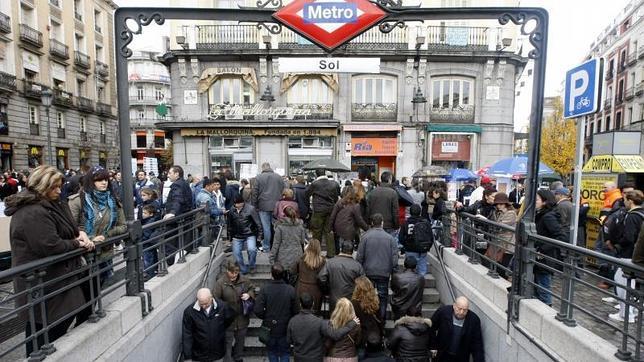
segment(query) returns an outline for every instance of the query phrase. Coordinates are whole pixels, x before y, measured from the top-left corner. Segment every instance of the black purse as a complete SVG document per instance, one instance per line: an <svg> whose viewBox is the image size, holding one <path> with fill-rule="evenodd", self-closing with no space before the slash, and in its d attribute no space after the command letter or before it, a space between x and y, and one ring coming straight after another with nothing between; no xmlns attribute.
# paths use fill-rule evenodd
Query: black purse
<svg viewBox="0 0 644 362"><path fill-rule="evenodd" d="M270 338L270 334L275 321L263 320L261 325L260 325L258 333L258 337L259 341L265 345L267 345L269 341Z"/></svg>

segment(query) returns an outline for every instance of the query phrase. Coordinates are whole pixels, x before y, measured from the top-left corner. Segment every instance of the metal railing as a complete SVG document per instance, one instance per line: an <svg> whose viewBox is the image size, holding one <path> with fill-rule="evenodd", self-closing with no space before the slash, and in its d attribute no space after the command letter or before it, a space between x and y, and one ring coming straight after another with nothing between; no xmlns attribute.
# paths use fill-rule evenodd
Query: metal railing
<svg viewBox="0 0 644 362"><path fill-rule="evenodd" d="M96 113L100 115L111 116L112 114L111 105L104 103L100 102L96 102Z"/></svg>
<svg viewBox="0 0 644 362"><path fill-rule="evenodd" d="M63 59L69 59L69 53L68 46L65 44L55 39L50 39L50 54L56 56L57 56Z"/></svg>
<svg viewBox="0 0 644 362"><path fill-rule="evenodd" d="M46 86L39 83L26 80L24 80L24 93L26 97L34 98L40 100L42 95L42 91L48 88Z"/></svg>
<svg viewBox="0 0 644 362"><path fill-rule="evenodd" d="M74 62L77 66L88 69L90 68L90 59L89 55L85 54L84 53L77 50L76 49L75 54Z"/></svg>
<svg viewBox="0 0 644 362"><path fill-rule="evenodd" d="M492 28L484 27L435 26L427 26L427 44L430 49L439 48L450 48L459 47L467 49L480 50L487 50L489 45L489 38Z"/></svg>
<svg viewBox="0 0 644 362"><path fill-rule="evenodd" d="M624 92L624 99L628 101L629 100L631 100L634 96L634 87L632 86L627 88L626 88Z"/></svg>
<svg viewBox="0 0 644 362"><path fill-rule="evenodd" d="M109 302L124 296L137 296L141 298L141 312L144 317L152 310L151 293L145 289L145 283L154 276L163 277L172 271L167 265L186 263L186 254L197 254L200 247L208 247L216 251L220 234L211 233L210 216L206 208L199 208L167 220L162 220L142 226L139 221L127 222L127 233L110 238L96 245L96 249L89 252L81 248L58 255L54 255L13 267L0 273L0 281L5 282L13 281L16 288L0 301L0 324L4 325L18 318L26 323L26 330L31 331L29 336L18 331L14 332L18 336L4 342L0 354L0 359L15 354L18 349L25 348L30 359L41 360L55 351L54 339L60 336L56 329L64 328L65 333L75 320L74 327L86 322L95 323L106 315L104 308ZM68 312L64 315L52 316L51 306L62 302L66 303ZM68 270L63 274L51 276L53 269L62 266ZM144 233L149 237L142 241Z"/></svg>
<svg viewBox="0 0 644 362"><path fill-rule="evenodd" d="M31 44L37 47L43 47L42 33L26 24L20 24L20 40Z"/></svg>
<svg viewBox="0 0 644 362"><path fill-rule="evenodd" d="M73 105L73 97L72 93L57 89L53 89L53 96L52 103L56 104L57 105L68 107L72 107Z"/></svg>
<svg viewBox="0 0 644 362"><path fill-rule="evenodd" d="M87 112L93 112L94 110L94 102L90 99L85 97L79 96L77 98L78 102L77 107L78 105L79 110Z"/></svg>
<svg viewBox="0 0 644 362"><path fill-rule="evenodd" d="M397 103L351 103L351 119L354 121L380 120L387 121L395 121L397 118Z"/></svg>
<svg viewBox="0 0 644 362"><path fill-rule="evenodd" d="M17 89L16 78L14 75L0 71L0 87L11 90L15 90Z"/></svg>
<svg viewBox="0 0 644 362"><path fill-rule="evenodd" d="M99 75L100 76L105 77L109 76L109 69L108 65L100 61L96 60L95 63L95 67L96 71Z"/></svg>
<svg viewBox="0 0 644 362"><path fill-rule="evenodd" d="M486 267L490 278L507 278L513 284L509 290L508 321L520 321L517 302L524 298L537 298L549 304L558 311L556 319L568 326L582 325L617 347L615 355L622 360L640 360L644 342L641 335L644 306L644 267L632 263L626 259L619 259L582 247L528 232L524 242L514 243L515 228L473 215L461 212L454 217L450 216L443 218L443 234L439 237L444 246L453 246L457 254L466 255L471 264L481 264ZM607 315L618 311L611 306L603 306L602 297L614 297L613 304L621 302L624 306L624 322L611 322ZM586 260L594 260L597 265L608 265L623 272L623 281L608 279ZM611 288L604 290L596 285L601 282L609 284Z"/></svg>
<svg viewBox="0 0 644 362"><path fill-rule="evenodd" d="M11 33L11 20L10 16L0 12L0 32L7 33L5 34Z"/></svg>
<svg viewBox="0 0 644 362"><path fill-rule="evenodd" d="M259 31L256 26L252 25L201 25L197 27L196 36L196 48L199 49L237 48L241 47L246 48L259 48Z"/></svg>

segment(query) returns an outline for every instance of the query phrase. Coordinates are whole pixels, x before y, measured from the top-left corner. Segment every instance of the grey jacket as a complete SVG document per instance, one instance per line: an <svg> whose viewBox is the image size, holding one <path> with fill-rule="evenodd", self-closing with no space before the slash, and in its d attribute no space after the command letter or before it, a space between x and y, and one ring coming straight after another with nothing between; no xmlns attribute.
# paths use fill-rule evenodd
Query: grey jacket
<svg viewBox="0 0 644 362"><path fill-rule="evenodd" d="M323 287L328 285L330 301L334 305L339 298L344 297L350 299L353 293L355 286L355 279L365 274L361 264L356 261L349 255L340 254L328 260L318 274L319 282Z"/></svg>
<svg viewBox="0 0 644 362"><path fill-rule="evenodd" d="M290 345L293 345L294 358L296 362L322 362L325 355L325 336L335 341L341 339L355 327L355 322L351 321L343 327L336 330L330 325L330 321L322 319L316 316L309 310L303 310L289 321L287 332L287 340Z"/></svg>
<svg viewBox="0 0 644 362"><path fill-rule="evenodd" d="M280 199L285 186L281 176L270 170L262 171L262 173L256 177L256 181L253 187L253 191L251 197L253 207L254 205L258 211L263 211L272 212L276 204Z"/></svg>
<svg viewBox="0 0 644 362"><path fill-rule="evenodd" d="M398 257L397 241L388 233L381 228L374 227L368 230L363 236L359 245L356 259L363 267L366 275L370 277L389 278L393 272L397 271Z"/></svg>
<svg viewBox="0 0 644 362"><path fill-rule="evenodd" d="M556 204L555 208L559 213L561 225L565 233L569 233L570 229L571 220L572 220L573 205L571 201L567 199L563 199Z"/></svg>
<svg viewBox="0 0 644 362"><path fill-rule="evenodd" d="M380 213L383 217L385 229L399 229L398 210L398 194L391 186L391 184L385 184L383 183L367 194L367 206L368 210L367 212L369 219L376 213Z"/></svg>
<svg viewBox="0 0 644 362"><path fill-rule="evenodd" d="M277 262L283 266L285 270L290 270L299 260L303 253L303 248L306 238L306 230L304 229L302 221L298 219L294 222L288 218L284 218L275 224L275 232L274 239L270 254L270 264Z"/></svg>

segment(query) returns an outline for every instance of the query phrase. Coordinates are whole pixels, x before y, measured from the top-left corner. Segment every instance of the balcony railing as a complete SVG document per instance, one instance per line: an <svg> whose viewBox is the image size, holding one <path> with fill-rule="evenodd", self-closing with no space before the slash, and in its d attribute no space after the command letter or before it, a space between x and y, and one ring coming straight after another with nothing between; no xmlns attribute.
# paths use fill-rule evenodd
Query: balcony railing
<svg viewBox="0 0 644 362"><path fill-rule="evenodd" d="M88 136L87 132L83 131L81 131L80 134L80 141L83 142L87 142L88 140Z"/></svg>
<svg viewBox="0 0 644 362"><path fill-rule="evenodd" d="M72 107L73 105L73 94L62 90L56 90L56 88L53 92L53 96L52 103L58 105L66 107Z"/></svg>
<svg viewBox="0 0 644 362"><path fill-rule="evenodd" d="M614 75L615 69L609 68L605 75L605 80L608 81L612 79Z"/></svg>
<svg viewBox="0 0 644 362"><path fill-rule="evenodd" d="M606 99L604 102L604 110L608 110L612 108L612 104L611 99Z"/></svg>
<svg viewBox="0 0 644 362"><path fill-rule="evenodd" d="M32 98L40 100L41 99L42 91L48 87L38 83L25 80L24 83L24 93L26 97Z"/></svg>
<svg viewBox="0 0 644 362"><path fill-rule="evenodd" d="M101 33L102 33L102 30L100 26L96 24L95 25L94 27L96 32Z"/></svg>
<svg viewBox="0 0 644 362"><path fill-rule="evenodd" d="M1 88L14 91L17 89L16 82L16 77L13 75L3 72L0 71L0 88Z"/></svg>
<svg viewBox="0 0 644 362"><path fill-rule="evenodd" d="M408 46L408 32L407 28L402 28L396 27L390 33L382 33L379 29L375 28L369 30L349 42L347 46L349 48L370 48L372 47L376 49L406 49Z"/></svg>
<svg viewBox="0 0 644 362"><path fill-rule="evenodd" d="M636 86L635 91L635 95L638 96L642 95L644 92L644 81L640 81L640 83Z"/></svg>
<svg viewBox="0 0 644 362"><path fill-rule="evenodd" d="M166 103L166 105L171 106L167 103L169 103L170 99L164 97L162 98L154 96L145 96L143 97L135 96L133 97L129 97L129 101L130 105L141 104L150 104L155 105L161 103Z"/></svg>
<svg viewBox="0 0 644 362"><path fill-rule="evenodd" d="M75 56L74 63L78 66L87 69L91 68L90 67L90 57L87 55L81 52L76 50L75 52Z"/></svg>
<svg viewBox="0 0 644 362"><path fill-rule="evenodd" d="M626 68L626 59L623 59L621 63L618 65L617 72L618 74L623 72Z"/></svg>
<svg viewBox="0 0 644 362"><path fill-rule="evenodd" d="M475 105L458 105L450 108L448 107L443 108L439 107L432 107L430 111L430 122L456 123L474 123Z"/></svg>
<svg viewBox="0 0 644 362"><path fill-rule="evenodd" d="M39 135L40 133L40 128L38 123L30 123L30 135Z"/></svg>
<svg viewBox="0 0 644 362"><path fill-rule="evenodd" d="M57 137L62 139L66 138L65 128L58 128L57 131Z"/></svg>
<svg viewBox="0 0 644 362"><path fill-rule="evenodd" d="M5 33L11 33L11 20L10 16L0 12L0 32Z"/></svg>
<svg viewBox="0 0 644 362"><path fill-rule="evenodd" d="M69 55L68 46L65 44L55 39L50 39L50 54L66 60L69 59Z"/></svg>
<svg viewBox="0 0 644 362"><path fill-rule="evenodd" d="M197 28L196 37L196 48L199 49L252 48L256 49L259 48L259 31L256 26L252 25L202 25Z"/></svg>
<svg viewBox="0 0 644 362"><path fill-rule="evenodd" d="M83 20L83 15L77 12L74 12L74 18L79 21L82 22Z"/></svg>
<svg viewBox="0 0 644 362"><path fill-rule="evenodd" d="M288 104L287 106L294 109L309 110L310 114L305 116L301 115L294 116L293 119L297 120L302 119L314 120L323 119L333 119L333 104L315 104L307 103L305 104Z"/></svg>
<svg viewBox="0 0 644 362"><path fill-rule="evenodd" d="M108 65L102 62L97 60L95 65L96 71L97 72L99 76L105 77L109 76L109 69Z"/></svg>
<svg viewBox="0 0 644 362"><path fill-rule="evenodd" d="M640 59L644 58L644 45L640 45L642 46L639 46L638 51L638 59Z"/></svg>
<svg viewBox="0 0 644 362"><path fill-rule="evenodd" d="M629 66L631 66L637 62L637 53L638 52L634 51L626 57L626 64Z"/></svg>
<svg viewBox="0 0 644 362"><path fill-rule="evenodd" d="M96 110L97 114L107 116L112 116L111 105L100 102L97 102L96 105Z"/></svg>
<svg viewBox="0 0 644 362"><path fill-rule="evenodd" d="M79 110L87 112L94 112L94 104L92 100L88 98L82 97L78 96L80 97L77 97L78 101L78 106Z"/></svg>
<svg viewBox="0 0 644 362"><path fill-rule="evenodd" d="M59 0L49 0L49 3L57 7L61 7L60 6Z"/></svg>
<svg viewBox="0 0 644 362"><path fill-rule="evenodd" d="M24 42L28 43L39 48L43 46L42 33L39 31L25 24L20 24L20 40Z"/></svg>
<svg viewBox="0 0 644 362"><path fill-rule="evenodd" d="M628 88L624 91L624 99L627 101L631 100L634 96L634 87L632 86Z"/></svg>
<svg viewBox="0 0 644 362"><path fill-rule="evenodd" d="M104 134L100 134L100 142L104 144L108 142L106 141L107 139L106 134L102 133Z"/></svg>
<svg viewBox="0 0 644 362"><path fill-rule="evenodd" d="M460 48L478 50L487 50L489 46L489 39L488 37L491 32L492 28L482 27L470 27L448 26L427 26L427 42L429 49L444 48Z"/></svg>
<svg viewBox="0 0 644 362"><path fill-rule="evenodd" d="M397 103L370 103L366 104L360 103L352 103L351 108L351 115L352 121L379 121L377 120L386 121L395 121L397 117Z"/></svg>
<svg viewBox="0 0 644 362"><path fill-rule="evenodd" d="M615 105L616 107L622 104L624 99L623 94L618 94L615 100Z"/></svg>

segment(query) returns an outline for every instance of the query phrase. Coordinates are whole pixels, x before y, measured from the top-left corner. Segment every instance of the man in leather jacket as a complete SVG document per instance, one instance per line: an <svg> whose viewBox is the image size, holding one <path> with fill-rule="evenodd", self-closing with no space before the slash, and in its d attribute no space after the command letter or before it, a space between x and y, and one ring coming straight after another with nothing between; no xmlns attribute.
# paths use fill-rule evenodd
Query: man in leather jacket
<svg viewBox="0 0 644 362"><path fill-rule="evenodd" d="M338 256L328 260L319 272L318 277L320 284L323 288L328 290L330 301L330 310L333 310L338 299L343 297L347 298L351 298L355 287L355 280L360 276L365 275L362 265L352 258L353 249L353 245L352 241L340 240L340 253Z"/></svg>
<svg viewBox="0 0 644 362"><path fill-rule="evenodd" d="M254 273L256 269L257 239L262 239L262 225L257 212L255 208L249 204L245 203L241 195L238 195L234 202L234 206L228 213L229 218L228 229L228 235L232 236L233 252L234 258L240 266L241 274ZM242 252L244 243L246 243L249 263L245 264Z"/></svg>
<svg viewBox="0 0 644 362"><path fill-rule="evenodd" d="M391 300L392 309L394 316L394 320L399 320L403 315L414 316L419 315L422 311L422 302L424 287L424 277L416 273L417 259L413 256L407 256L404 261L404 265L405 271L397 273L392 276L391 287L393 294Z"/></svg>

